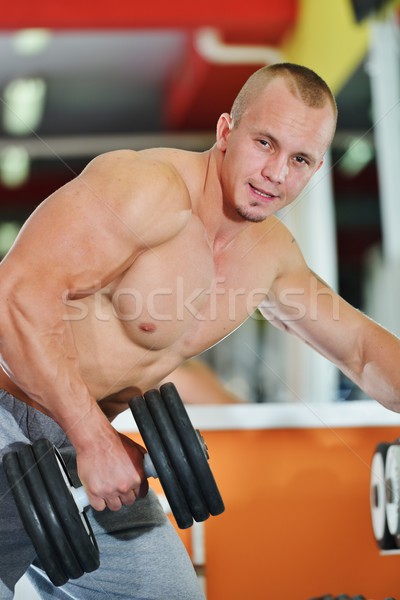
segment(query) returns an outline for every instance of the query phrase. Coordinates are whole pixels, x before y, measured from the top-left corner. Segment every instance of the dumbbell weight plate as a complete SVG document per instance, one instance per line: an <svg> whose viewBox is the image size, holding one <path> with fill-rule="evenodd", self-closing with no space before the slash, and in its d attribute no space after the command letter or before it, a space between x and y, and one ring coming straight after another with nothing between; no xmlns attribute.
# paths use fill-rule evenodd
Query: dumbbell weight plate
<svg viewBox="0 0 400 600"><path fill-rule="evenodd" d="M99 552L95 537L86 514L79 511L70 489L73 485L63 460L57 449L47 439L40 439L33 444L32 448L48 493L58 515L58 519L63 528L69 542L80 565L84 572L91 572L99 568Z"/></svg>
<svg viewBox="0 0 400 600"><path fill-rule="evenodd" d="M193 520L190 509L173 468L167 453L164 447L155 424L147 406L145 399L141 396L136 396L130 400L129 405L145 445L153 463L166 497L168 501L175 519L179 528L185 529L193 525Z"/></svg>
<svg viewBox="0 0 400 600"><path fill-rule="evenodd" d="M386 509L387 523L389 531L393 536L400 536L400 444L391 444L387 450L385 469L385 479L387 483L389 496L386 500Z"/></svg>
<svg viewBox="0 0 400 600"><path fill-rule="evenodd" d="M199 483L205 499L207 503L210 514L215 516L221 514L225 509L223 501L209 465L205 447L200 440L201 436L193 427L183 403L174 384L170 382L163 384L160 388L160 392L173 422L185 451L188 460Z"/></svg>
<svg viewBox="0 0 400 600"><path fill-rule="evenodd" d="M64 572L49 540L45 529L35 507L26 484L24 476L19 463L17 452L10 452L3 456L3 465L9 483L22 521L25 529L31 540L37 555L52 582L57 586L63 585L67 580Z"/></svg>
<svg viewBox="0 0 400 600"><path fill-rule="evenodd" d="M375 539L379 547L384 550L388 550L396 548L396 543L388 528L386 513L386 489L385 470L386 456L390 444L386 443L380 443L376 447L371 466L370 489L370 501L372 526Z"/></svg>
<svg viewBox="0 0 400 600"><path fill-rule="evenodd" d="M18 452L18 458L21 469L35 509L40 519L44 526L50 544L56 554L67 580L79 578L83 575L83 571L75 555L60 523L58 517L48 493L31 446L27 445ZM47 572L48 570L46 565L42 565Z"/></svg>
<svg viewBox="0 0 400 600"><path fill-rule="evenodd" d="M188 461L183 447L160 392L157 390L150 390L144 394L145 401L150 412L164 446L167 452L182 489L184 493L194 519L198 522L206 520L210 514L199 484L189 462Z"/></svg>

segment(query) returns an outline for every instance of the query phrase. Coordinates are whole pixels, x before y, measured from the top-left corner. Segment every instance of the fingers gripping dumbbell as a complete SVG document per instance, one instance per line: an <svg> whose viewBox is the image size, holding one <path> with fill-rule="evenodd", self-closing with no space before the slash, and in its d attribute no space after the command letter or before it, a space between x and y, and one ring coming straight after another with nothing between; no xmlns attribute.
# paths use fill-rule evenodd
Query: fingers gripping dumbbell
<svg viewBox="0 0 400 600"><path fill-rule="evenodd" d="M39 559L53 584L59 586L88 572L94 571L99 565L99 550L85 510L89 503L84 487L74 488L66 467L57 449L47 440L42 439L17 451L6 454L3 459L3 465L25 528L32 541ZM166 383L159 390L150 390L143 395L132 398L129 405L148 452L144 457L143 467L146 477L158 477L177 523L180 528L188 528L196 521L204 521L211 515L218 515L224 511L224 505L208 463L208 451L200 432L194 429L173 383Z"/></svg>

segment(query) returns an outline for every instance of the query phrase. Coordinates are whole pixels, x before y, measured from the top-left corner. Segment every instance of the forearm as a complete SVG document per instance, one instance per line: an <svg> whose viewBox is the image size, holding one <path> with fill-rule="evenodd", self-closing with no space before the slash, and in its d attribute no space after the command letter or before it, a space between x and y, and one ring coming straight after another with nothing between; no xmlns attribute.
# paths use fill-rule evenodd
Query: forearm
<svg viewBox="0 0 400 600"><path fill-rule="evenodd" d="M400 340L395 336L329 289L319 278L312 274L308 277L291 280L292 289L302 290L302 302L295 309L301 309L297 316L290 303L281 302L262 311L276 326L292 333L334 364L360 388L369 396L375 399L391 410L400 412ZM284 289L290 289L290 284L286 281L273 291L278 298L284 298Z"/></svg>
<svg viewBox="0 0 400 600"><path fill-rule="evenodd" d="M360 388L369 396L373 398L390 410L400 412L400 339L375 323L370 321L367 327L363 329L360 351L361 360L359 369L350 369L347 373Z"/></svg>

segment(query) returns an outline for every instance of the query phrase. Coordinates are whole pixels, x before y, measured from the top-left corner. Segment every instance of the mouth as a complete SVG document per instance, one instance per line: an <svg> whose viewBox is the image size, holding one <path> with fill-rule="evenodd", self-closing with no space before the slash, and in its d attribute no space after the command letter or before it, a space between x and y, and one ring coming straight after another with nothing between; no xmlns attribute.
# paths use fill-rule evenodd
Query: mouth
<svg viewBox="0 0 400 600"><path fill-rule="evenodd" d="M256 187L250 183L249 183L252 193L258 197L262 200L266 202L277 199L280 197L276 195Z"/></svg>

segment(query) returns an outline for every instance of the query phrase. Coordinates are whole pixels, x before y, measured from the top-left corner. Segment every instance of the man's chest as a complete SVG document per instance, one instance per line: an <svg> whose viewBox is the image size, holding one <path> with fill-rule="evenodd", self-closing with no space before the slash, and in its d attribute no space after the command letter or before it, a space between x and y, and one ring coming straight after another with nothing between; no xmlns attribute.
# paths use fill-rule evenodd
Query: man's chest
<svg viewBox="0 0 400 600"><path fill-rule="evenodd" d="M188 354L194 354L217 342L235 329L252 314L269 291L268 277L264 286L259 284L260 275L252 260L236 251L223 253L215 258L206 243L188 244L179 246L159 248L145 253L135 262L113 289L110 298L114 315L120 320L128 336L143 345L161 349L179 343L184 345Z"/></svg>

